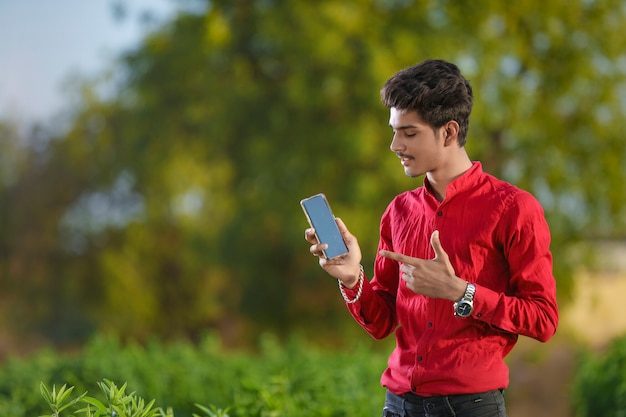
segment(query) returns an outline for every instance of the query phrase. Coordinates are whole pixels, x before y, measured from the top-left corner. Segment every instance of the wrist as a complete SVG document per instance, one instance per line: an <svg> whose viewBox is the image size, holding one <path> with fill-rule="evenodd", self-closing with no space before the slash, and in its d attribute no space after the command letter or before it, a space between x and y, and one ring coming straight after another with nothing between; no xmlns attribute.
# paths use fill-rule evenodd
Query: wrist
<svg viewBox="0 0 626 417"><path fill-rule="evenodd" d="M345 286L341 280L338 280L340 292L345 301L349 304L353 304L357 302L360 298L362 294L365 277L363 267L362 265L359 265L360 270L358 276L357 281L353 287L348 289L351 290L358 285L358 289L356 291L356 295L353 299L349 297L344 290Z"/></svg>
<svg viewBox="0 0 626 417"><path fill-rule="evenodd" d="M347 289L353 289L358 283L361 278L363 271L361 266L359 266L359 268L356 273L350 276L345 279L341 279L341 282L343 286Z"/></svg>
<svg viewBox="0 0 626 417"><path fill-rule="evenodd" d="M453 306L454 310L454 316L460 318L466 318L471 316L473 312L474 308L474 298L476 291L476 287L474 284L467 282L466 285L466 289L463 296L459 301L455 302Z"/></svg>
<svg viewBox="0 0 626 417"><path fill-rule="evenodd" d="M451 295L452 295L451 301L455 301L456 302L460 300L464 297L467 287L468 282L462 279L463 278L458 278L454 291Z"/></svg>

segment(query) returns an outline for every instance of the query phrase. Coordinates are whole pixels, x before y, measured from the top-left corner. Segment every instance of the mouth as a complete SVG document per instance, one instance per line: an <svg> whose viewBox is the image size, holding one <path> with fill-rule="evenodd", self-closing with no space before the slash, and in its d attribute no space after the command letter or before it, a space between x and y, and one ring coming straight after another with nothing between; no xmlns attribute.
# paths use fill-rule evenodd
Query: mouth
<svg viewBox="0 0 626 417"><path fill-rule="evenodd" d="M411 160L414 158L410 156L399 152L396 152L397 157L400 158L402 164L405 165Z"/></svg>

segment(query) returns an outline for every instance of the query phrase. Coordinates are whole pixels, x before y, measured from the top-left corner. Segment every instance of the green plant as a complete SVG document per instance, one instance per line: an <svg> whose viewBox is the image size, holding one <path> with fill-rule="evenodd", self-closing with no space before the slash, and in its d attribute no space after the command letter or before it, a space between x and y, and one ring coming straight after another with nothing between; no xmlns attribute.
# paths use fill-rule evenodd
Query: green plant
<svg viewBox="0 0 626 417"><path fill-rule="evenodd" d="M87 411L95 413L99 407L82 400L69 404L78 394L86 392L107 407L109 398L125 398L131 390L143 398L156 400L154 404L164 406L155 417L192 417L194 413L209 417L267 417L281 415L304 417L345 417L380 413L385 392L378 382L393 340L369 344L362 341L337 348L320 347L304 337L293 335L285 341L269 332L263 336L253 350L224 349L220 339L209 333L194 344L184 341L165 343L156 339L146 344L122 342L115 338L101 336L92 340L80 350L69 354L45 349L27 356L9 357L0 363L0 417L30 417L56 413L56 417L89 417ZM127 385L123 395L105 383L105 379L109 381L124 381ZM42 401L41 380L49 387L48 404ZM69 387L74 387L70 394L65 394ZM212 405L203 408L197 404ZM65 384L63 391L58 388Z"/></svg>
<svg viewBox="0 0 626 417"><path fill-rule="evenodd" d="M85 398L86 393L83 394L73 399L69 398L75 387L66 388L65 384L57 391L54 385L51 392L42 381L41 386L40 384L40 391L45 400L52 411L52 415L42 417L60 417L60 412L72 406L84 398Z"/></svg>
<svg viewBox="0 0 626 417"><path fill-rule="evenodd" d="M208 417L228 417L230 416L226 413L228 412L228 408L224 410L219 409L216 407L212 405L207 408L207 407L198 404L194 404L197 405L195 406L201 409ZM199 415L194 413L192 417L203 417Z"/></svg>
<svg viewBox="0 0 626 417"><path fill-rule="evenodd" d="M118 417L154 417L160 415L160 409L154 407L155 399L146 404L145 400L134 393L126 394L126 382L122 387L118 388L112 381L106 380L98 384L105 396L107 404L105 404L92 397L84 396L82 400L88 406L78 411L83 412L88 416L93 417L107 416Z"/></svg>
<svg viewBox="0 0 626 417"><path fill-rule="evenodd" d="M126 394L126 382L120 388L113 382L107 379L97 383L105 397L105 402L86 395L86 392L74 398L69 397L75 388L64 385L57 391L54 385L51 392L42 381L39 390L53 413L40 417L61 417L61 412L80 403L85 403L84 407L74 411L89 417L174 417L174 411L170 408L163 409L155 407L155 399L148 402L134 393ZM204 412L204 416L193 413L193 417L229 417L226 410L222 410L212 406L207 407L197 404L195 406Z"/></svg>
<svg viewBox="0 0 626 417"><path fill-rule="evenodd" d="M577 368L572 388L572 404L576 417L626 417L626 334L612 341L607 350L601 355L597 355L587 352L583 355Z"/></svg>

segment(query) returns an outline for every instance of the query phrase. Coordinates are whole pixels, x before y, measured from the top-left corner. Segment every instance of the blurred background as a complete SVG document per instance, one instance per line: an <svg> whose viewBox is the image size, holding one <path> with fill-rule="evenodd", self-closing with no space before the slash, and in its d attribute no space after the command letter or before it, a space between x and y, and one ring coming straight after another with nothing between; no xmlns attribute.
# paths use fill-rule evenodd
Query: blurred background
<svg viewBox="0 0 626 417"><path fill-rule="evenodd" d="M75 350L98 334L112 334L127 340L197 341L208 332L218 334L224 349L247 349L268 331L283 339L295 333L326 349L342 349L357 344L390 344L373 341L349 318L335 284L312 260L302 233L307 224L299 205L300 199L322 191L362 245L366 270L371 273L380 216L392 197L423 182L406 178L389 148L388 110L380 104L379 87L395 71L430 57L454 61L474 86L475 103L467 145L471 158L482 161L485 170L533 193L542 203L553 235L552 247L562 319L558 334L546 345L523 338L508 360L511 367L510 415L571 416L570 382L581 350L601 352L626 330L626 320L620 310L626 287L626 145L626 2L614 0L495 1L308 0L57 0L0 0L0 359L50 346L60 351Z"/></svg>

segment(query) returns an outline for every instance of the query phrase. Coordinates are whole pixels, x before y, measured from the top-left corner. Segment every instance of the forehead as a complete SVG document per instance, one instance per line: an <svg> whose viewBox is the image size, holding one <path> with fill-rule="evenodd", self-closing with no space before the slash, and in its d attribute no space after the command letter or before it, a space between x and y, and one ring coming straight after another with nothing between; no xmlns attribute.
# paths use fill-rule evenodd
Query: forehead
<svg viewBox="0 0 626 417"><path fill-rule="evenodd" d="M395 129L404 129L412 127L422 127L427 125L416 110L402 110L391 107L390 110L389 126Z"/></svg>

